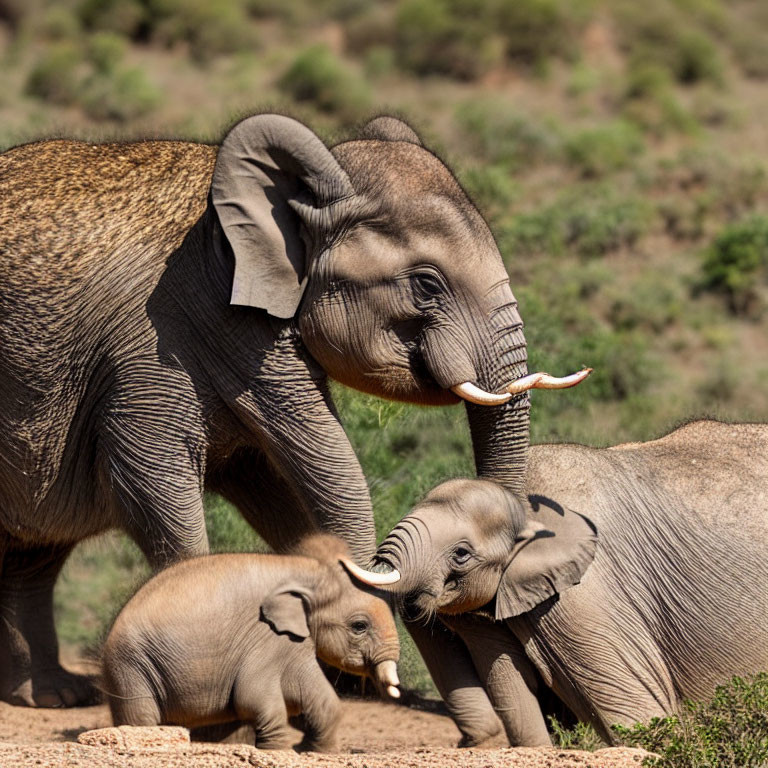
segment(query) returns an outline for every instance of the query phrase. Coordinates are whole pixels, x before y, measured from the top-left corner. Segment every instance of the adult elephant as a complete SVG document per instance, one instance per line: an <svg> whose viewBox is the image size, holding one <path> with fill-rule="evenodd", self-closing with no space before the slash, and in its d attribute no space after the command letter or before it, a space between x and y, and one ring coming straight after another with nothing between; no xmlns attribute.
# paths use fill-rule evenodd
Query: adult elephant
<svg viewBox="0 0 768 768"><path fill-rule="evenodd" d="M459 626L513 745L531 746L550 743L538 696L549 687L579 720L592 723L606 740L611 740L611 724L628 724L674 713L685 699L702 699L733 676L768 671L768 425L699 422L689 424L656 441L597 449L574 445L541 445L532 449L527 505L496 484L478 480L451 481L433 490L383 541L378 554L402 575L393 587L420 613L439 613L451 625L460 613L465 619ZM372 581L364 571L357 576Z"/></svg>
<svg viewBox="0 0 768 768"><path fill-rule="evenodd" d="M365 480L328 395L327 375L364 392L405 401L440 405L473 399L469 415L479 471L500 471L514 487L522 488L528 432L528 387L570 385L526 372L526 351L520 315L495 243L483 220L444 165L425 149L407 124L379 117L357 138L329 149L308 128L285 116L257 115L239 122L217 146L171 141L95 144L61 140L19 146L0 156L0 556L0 698L16 703L51 706L80 703L90 694L83 681L60 668L52 612L52 588L74 543L112 527L128 532L154 566L208 550L203 513L204 487L230 498L273 548L284 551L309 531L323 529L344 537L358 562L367 563L375 548L373 517ZM488 732L492 712L460 647L453 668L467 668L466 685L443 684L433 640L421 641L465 735L474 740Z"/></svg>

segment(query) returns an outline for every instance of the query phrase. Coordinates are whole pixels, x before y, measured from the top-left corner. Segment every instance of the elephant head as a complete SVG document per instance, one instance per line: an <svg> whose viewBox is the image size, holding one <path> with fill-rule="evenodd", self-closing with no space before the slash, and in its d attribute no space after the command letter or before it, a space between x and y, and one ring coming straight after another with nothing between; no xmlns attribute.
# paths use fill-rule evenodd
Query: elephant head
<svg viewBox="0 0 768 768"><path fill-rule="evenodd" d="M328 664L349 673L370 677L383 697L399 698L400 694L396 665L399 658L399 639L393 615L385 596L372 590L363 588L351 578L346 570L352 561L348 546L338 537L317 533L303 540L295 549L296 554L317 559L323 566L323 574L313 590L307 591L292 585L273 594L262 606L262 614L275 631L301 638L313 637L318 658Z"/></svg>
<svg viewBox="0 0 768 768"><path fill-rule="evenodd" d="M572 386L587 375L587 371L559 380L542 373L528 374L523 325L498 248L486 224L445 165L425 148L410 127L393 118L378 118L367 125L359 138L328 148L307 127L280 115L257 115L240 122L228 133L219 151L210 193L217 217L216 243L220 253L232 251L235 263L232 303L260 308L276 318L293 318L307 350L331 377L353 388L387 398L426 404L452 404L466 399L478 473L501 481L516 492L523 490L528 444L528 389Z"/></svg>
<svg viewBox="0 0 768 768"><path fill-rule="evenodd" d="M356 577L368 584L396 590L406 607L406 613L430 616L436 613L455 614L476 610L495 600L495 619L508 619L528 611L578 582L593 560L597 544L597 533L592 523L582 515L539 499L531 499L544 522L529 514L518 497L492 481L459 479L440 484L397 525L379 547L378 556L396 570L385 574L371 574L361 569L354 570Z"/></svg>

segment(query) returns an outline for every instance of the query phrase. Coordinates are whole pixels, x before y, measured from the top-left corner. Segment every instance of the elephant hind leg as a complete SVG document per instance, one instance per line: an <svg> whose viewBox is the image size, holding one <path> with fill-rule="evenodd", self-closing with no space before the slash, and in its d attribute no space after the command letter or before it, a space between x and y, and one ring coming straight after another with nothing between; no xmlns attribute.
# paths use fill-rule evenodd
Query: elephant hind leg
<svg viewBox="0 0 768 768"><path fill-rule="evenodd" d="M140 672L129 667L113 670L110 665L105 665L102 682L104 694L108 700L114 726L126 725L137 726L154 726L162 724L163 716L157 701L156 693L153 688Z"/></svg>
<svg viewBox="0 0 768 768"><path fill-rule="evenodd" d="M57 577L73 546L24 547L19 543L11 542L3 557L0 573L0 699L16 705L47 707L75 706L95 703L99 698L90 678L67 671L59 664L58 647L53 615L53 590Z"/></svg>

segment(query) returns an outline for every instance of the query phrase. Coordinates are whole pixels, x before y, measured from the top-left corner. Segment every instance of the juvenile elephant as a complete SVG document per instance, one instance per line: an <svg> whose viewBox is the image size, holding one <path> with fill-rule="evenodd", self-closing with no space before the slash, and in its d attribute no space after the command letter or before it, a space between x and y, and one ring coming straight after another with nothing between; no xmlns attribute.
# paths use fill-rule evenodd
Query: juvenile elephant
<svg viewBox="0 0 768 768"><path fill-rule="evenodd" d="M477 611L490 617L459 626L513 746L545 744L550 741L537 697L537 687L546 684L579 719L593 724L607 741L613 723L629 724L674 712L684 698L700 699L729 678L768 670L768 425L694 422L652 442L595 449L577 445L541 445L531 451L528 505L492 482L459 480L442 484L396 526L379 548L378 556L402 575L394 587L413 613L442 615L450 626L458 613ZM374 583L380 574L358 576Z"/></svg>
<svg viewBox="0 0 768 768"><path fill-rule="evenodd" d="M383 694L398 698L396 664L399 653L397 629L386 601L356 586L341 564L349 560L349 550L339 538L318 534L301 543L294 555L234 554L199 557L171 566L145 584L121 611L106 641L103 654L103 679L115 725L146 725L175 724L192 728L231 722L234 728L243 723L254 725L257 746L268 750L289 747L288 717L304 714L305 730L302 748L333 752L340 713L337 696L318 664L316 657L347 672L370 676Z"/></svg>
<svg viewBox="0 0 768 768"><path fill-rule="evenodd" d="M173 141L97 144L59 139L20 146L0 155L0 626L0 698L20 704L57 706L87 701L88 687L60 667L52 616L52 588L74 543L112 527L130 534L154 566L208 550L203 511L204 487L230 499L273 548L283 552L310 531L325 530L345 538L356 561L366 564L375 550L373 516L366 482L330 399L326 377L383 397L436 405L472 400L468 408L478 471L522 488L528 444L528 388L573 384L528 373L522 324L497 247L485 223L445 166L398 119L378 118L357 138L329 149L308 128L287 117L264 113L238 122L219 146ZM480 738L492 714L464 723L459 703L484 697L460 647L450 662L426 653L442 670L464 665L468 676L458 692L440 685L464 732Z"/></svg>

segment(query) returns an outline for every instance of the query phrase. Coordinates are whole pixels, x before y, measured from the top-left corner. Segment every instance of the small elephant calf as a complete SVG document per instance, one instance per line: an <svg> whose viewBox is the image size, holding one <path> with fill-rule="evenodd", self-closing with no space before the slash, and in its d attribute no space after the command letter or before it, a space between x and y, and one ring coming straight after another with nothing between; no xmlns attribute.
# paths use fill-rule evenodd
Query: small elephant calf
<svg viewBox="0 0 768 768"><path fill-rule="evenodd" d="M175 724L193 728L226 723L254 725L257 747L272 749L289 747L288 717L303 714L305 736L299 748L334 751L340 710L338 699L315 657L345 671L372 677L380 691L399 697L396 663L399 655L398 633L387 601L356 586L341 564L349 561L347 546L334 536L318 535L307 538L293 555L227 554L202 557L181 562L155 576L129 601L115 621L104 648L103 679L115 725Z"/></svg>

